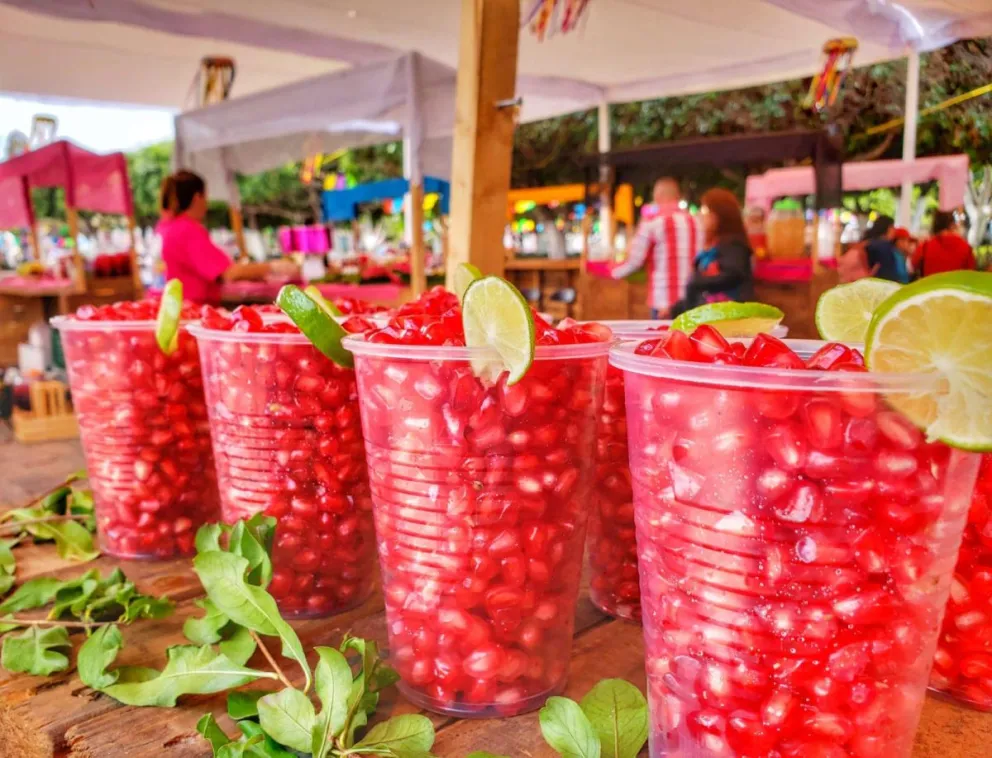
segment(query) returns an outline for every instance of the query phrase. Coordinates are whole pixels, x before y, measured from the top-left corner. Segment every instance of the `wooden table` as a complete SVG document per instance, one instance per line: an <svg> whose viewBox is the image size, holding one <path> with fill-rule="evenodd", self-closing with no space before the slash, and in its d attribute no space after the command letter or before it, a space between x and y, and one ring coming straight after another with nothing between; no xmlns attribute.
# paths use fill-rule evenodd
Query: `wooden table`
<svg viewBox="0 0 992 758"><path fill-rule="evenodd" d="M195 723L208 710L221 717L225 709L225 695L185 697L177 709L128 708L84 686L72 670L65 674L46 678L0 673L0 758L31 758L50 755L72 758L169 758L210 756L209 746L195 733ZM639 626L611 620L594 609L584 591L578 609L570 678L565 695L578 699L601 678L622 677L644 689L643 650ZM200 595L200 586L187 561L164 562L123 562L123 568L145 593L166 594L177 602L177 614L162 621L142 621L123 630L126 644L120 663L163 666L166 646L182 643L181 622L196 610L192 601ZM438 735L433 753L444 758L462 758L477 749L515 757L552 758L555 754L542 742L536 712L509 720L460 720L431 714ZM977 758L991 754L992 716L931 698L927 702L916 743L915 758ZM78 443L55 443L26 447L0 438L0 496L14 502L40 492L83 464ZM330 619L294 622L304 646L337 645L345 631L386 644L386 631L382 597L378 594L360 608ZM59 561L52 548L27 545L16 549L19 582L40 574L75 576L82 568ZM381 717L418 710L392 690L384 699L378 713ZM108 571L118 562L105 556L86 566ZM225 715L219 720L231 735L236 731ZM284 670L293 677L294 667L286 660ZM253 664L264 668L265 662L257 654Z"/></svg>

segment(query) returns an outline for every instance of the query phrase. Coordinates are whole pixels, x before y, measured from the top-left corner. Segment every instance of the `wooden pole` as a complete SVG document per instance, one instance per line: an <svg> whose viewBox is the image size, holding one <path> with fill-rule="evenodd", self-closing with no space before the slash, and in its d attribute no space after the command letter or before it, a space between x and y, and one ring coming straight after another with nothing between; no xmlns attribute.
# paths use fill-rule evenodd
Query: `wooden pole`
<svg viewBox="0 0 992 758"><path fill-rule="evenodd" d="M410 212L407 219L412 227L409 231L411 245L410 250L410 263L411 289L414 299L426 290L426 280L424 226L424 193L423 184L411 184L409 191Z"/></svg>
<svg viewBox="0 0 992 758"><path fill-rule="evenodd" d="M515 95L519 25L519 0L462 0L452 174L452 195L447 280L450 289L454 270L460 262L471 262L485 274L502 276L506 257L502 241L506 221L506 200L509 189L516 108L511 105Z"/></svg>
<svg viewBox="0 0 992 758"><path fill-rule="evenodd" d="M232 206L230 209L230 220L235 237L239 252L239 262L243 263L248 261L244 232L243 216L241 210Z"/></svg>
<svg viewBox="0 0 992 758"><path fill-rule="evenodd" d="M78 211L72 206L66 208L67 219L69 231L69 239L72 240L73 248L73 277L74 287L78 295L86 292L86 283L82 258L79 251L78 240L79 232Z"/></svg>
<svg viewBox="0 0 992 758"><path fill-rule="evenodd" d="M143 286L140 275L139 264L137 252L137 227L134 215L130 213L127 217L128 228L131 242L130 251L131 271L134 290L134 298L139 301L143 296Z"/></svg>

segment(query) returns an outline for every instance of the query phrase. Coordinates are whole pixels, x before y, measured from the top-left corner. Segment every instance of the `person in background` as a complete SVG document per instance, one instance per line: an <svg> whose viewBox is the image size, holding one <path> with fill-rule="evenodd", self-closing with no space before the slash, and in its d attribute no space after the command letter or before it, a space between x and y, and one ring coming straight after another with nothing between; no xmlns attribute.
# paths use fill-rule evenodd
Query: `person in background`
<svg viewBox="0 0 992 758"><path fill-rule="evenodd" d="M896 261L900 274L907 283L912 277L911 264L910 262L914 254L918 244L918 240L906 229L902 227L895 227L892 233L892 241L898 254Z"/></svg>
<svg viewBox="0 0 992 758"><path fill-rule="evenodd" d="M754 299L752 264L752 252L742 218L741 208L735 196L726 189L715 188L707 191L702 198L702 215L706 249L695 256L692 275L687 284L685 296L670 307L667 316L674 317L687 310L709 302L724 300L748 301Z"/></svg>
<svg viewBox="0 0 992 758"><path fill-rule="evenodd" d="M206 184L201 177L189 171L179 171L164 182L164 188L168 193L168 209L173 216L164 230L162 253L167 279L177 278L182 282L185 299L196 303L218 305L220 301L220 282L250 279L265 279L269 274L291 276L299 273L299 267L290 261L280 260L269 263L233 263L227 254L213 243L203 223L207 212Z"/></svg>
<svg viewBox="0 0 992 758"><path fill-rule="evenodd" d="M919 245L912 259L913 269L919 277L956 270L975 270L976 261L972 248L962 236L953 212L937 211L934 216L931 237Z"/></svg>
<svg viewBox="0 0 992 758"><path fill-rule="evenodd" d="M630 246L628 258L610 272L614 279L624 278L647 265L650 303L652 318L658 318L682 297L692 272L694 258L703 245L703 223L680 207L681 193L677 181L669 176L656 180L653 190L653 201L658 211L650 220L641 222Z"/></svg>
<svg viewBox="0 0 992 758"><path fill-rule="evenodd" d="M909 279L908 269L905 260L897 249L893 239L895 232L894 221L891 217L880 214L868 228L865 237L865 248L868 266L871 270L871 276L900 283L908 283Z"/></svg>

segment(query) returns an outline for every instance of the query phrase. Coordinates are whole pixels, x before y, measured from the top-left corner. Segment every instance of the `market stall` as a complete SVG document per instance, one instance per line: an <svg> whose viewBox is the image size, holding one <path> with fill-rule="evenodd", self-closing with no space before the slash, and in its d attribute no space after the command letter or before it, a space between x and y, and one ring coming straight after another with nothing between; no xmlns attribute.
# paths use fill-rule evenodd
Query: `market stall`
<svg viewBox="0 0 992 758"><path fill-rule="evenodd" d="M796 131L685 140L614 151L586 158L587 176L591 178L596 167L606 166L617 182L647 184L662 176L679 176L696 167L740 167L759 166L790 161L808 161L817 207L829 207L839 202L841 151L837 137L825 130L798 130ZM788 314L786 323L794 336L815 336L812 309L819 292L830 284L815 281L810 257L800 250L803 260L797 271L794 266L785 280L778 276L756 281L759 300L777 305ZM647 318L647 286L645 281L613 280L608 265L598 262L586 267L585 286L594 296L590 300L584 318L599 319Z"/></svg>
<svg viewBox="0 0 992 758"><path fill-rule="evenodd" d="M32 274L0 278L0 366L17 363L17 346L26 340L30 325L57 313L64 313L84 302L106 302L133 298L141 292L132 233L129 255L130 274L106 276L97 265L87 269L76 245L79 229L79 210L124 216L131 231L134 227L133 203L125 156L121 153L102 155L86 151L65 139L0 163L0 228L27 229L31 238L35 263L42 264L36 219L31 202L31 190L38 188L57 188L63 191L68 223L69 258L51 272L41 265Z"/></svg>

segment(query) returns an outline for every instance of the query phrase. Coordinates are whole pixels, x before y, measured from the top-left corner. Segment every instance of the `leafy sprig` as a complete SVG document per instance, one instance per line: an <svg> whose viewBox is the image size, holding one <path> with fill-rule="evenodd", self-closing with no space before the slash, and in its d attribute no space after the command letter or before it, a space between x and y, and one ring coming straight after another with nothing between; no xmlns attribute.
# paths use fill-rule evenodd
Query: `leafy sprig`
<svg viewBox="0 0 992 758"><path fill-rule="evenodd" d="M600 682L578 703L568 698L550 697L539 715L541 730L545 740L563 758L636 758L648 737L648 710L646 700L638 688L622 679L607 679Z"/></svg>

